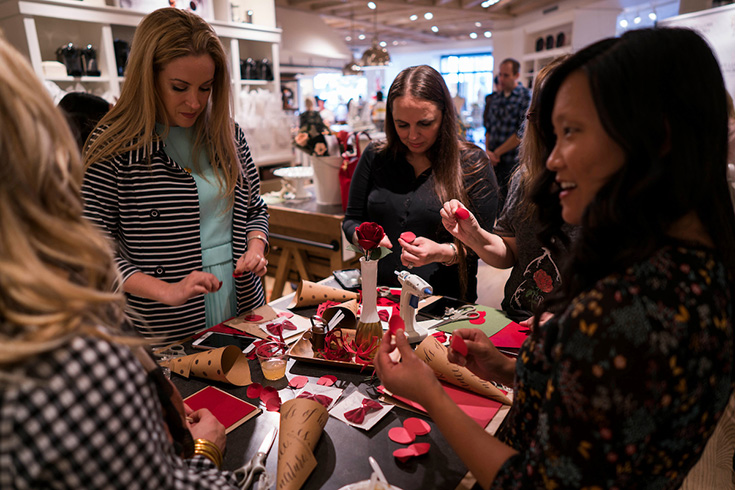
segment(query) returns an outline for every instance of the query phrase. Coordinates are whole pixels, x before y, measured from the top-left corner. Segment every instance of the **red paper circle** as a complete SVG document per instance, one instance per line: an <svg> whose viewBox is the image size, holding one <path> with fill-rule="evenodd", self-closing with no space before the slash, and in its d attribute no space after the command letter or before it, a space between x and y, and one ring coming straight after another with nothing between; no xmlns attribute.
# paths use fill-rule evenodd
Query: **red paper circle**
<svg viewBox="0 0 735 490"><path fill-rule="evenodd" d="M412 445L407 448L407 449L411 449L415 452L413 453L417 456L420 456L426 454L430 449L430 443L417 443Z"/></svg>
<svg viewBox="0 0 735 490"><path fill-rule="evenodd" d="M263 387L263 388L260 394L260 398L263 402L267 402L268 400L278 396L278 393L276 389L271 386L266 386L268 387Z"/></svg>
<svg viewBox="0 0 735 490"><path fill-rule="evenodd" d="M393 441L400 444L409 444L415 441L415 435L410 431L403 427L394 427L389 430L389 438Z"/></svg>
<svg viewBox="0 0 735 490"><path fill-rule="evenodd" d="M261 384L257 383L252 383L247 389L246 394L248 398L259 398L263 388Z"/></svg>
<svg viewBox="0 0 735 490"><path fill-rule="evenodd" d="M281 405L281 401L280 397L276 395L276 396L271 398L267 400L266 404L266 410L269 411L274 411L276 412L280 410Z"/></svg>
<svg viewBox="0 0 735 490"><path fill-rule="evenodd" d="M431 432L431 426L425 421L418 418L412 417L407 419L403 422L403 426L406 430L411 432L417 436L425 435Z"/></svg>
<svg viewBox="0 0 735 490"><path fill-rule="evenodd" d="M468 348L463 338L458 335L453 334L450 342L450 346L454 351L463 356L467 356L468 352Z"/></svg>
<svg viewBox="0 0 735 490"><path fill-rule="evenodd" d="M317 382L317 384L325 386L331 386L335 383L337 379L335 376L331 375L325 375L320 378Z"/></svg>
<svg viewBox="0 0 735 490"><path fill-rule="evenodd" d="M471 319L470 318L469 323L476 325L484 324L485 322L486 312L484 311L479 311L480 315L478 318Z"/></svg>
<svg viewBox="0 0 735 490"><path fill-rule="evenodd" d="M308 382L308 378L304 376L295 376L289 380L289 386L293 388L299 389L304 387Z"/></svg>
<svg viewBox="0 0 735 490"><path fill-rule="evenodd" d="M243 316L243 321L248 322L258 322L264 319L263 318L263 317L259 315L255 314L251 314L244 317Z"/></svg>
<svg viewBox="0 0 735 490"><path fill-rule="evenodd" d="M413 232L409 231L405 231L407 232L403 232L400 236L401 239L410 244L415 240L416 236Z"/></svg>
<svg viewBox="0 0 735 490"><path fill-rule="evenodd" d="M413 450L409 448L401 448L393 451L393 456L397 459L402 462L406 462L411 458L415 456L415 454Z"/></svg>

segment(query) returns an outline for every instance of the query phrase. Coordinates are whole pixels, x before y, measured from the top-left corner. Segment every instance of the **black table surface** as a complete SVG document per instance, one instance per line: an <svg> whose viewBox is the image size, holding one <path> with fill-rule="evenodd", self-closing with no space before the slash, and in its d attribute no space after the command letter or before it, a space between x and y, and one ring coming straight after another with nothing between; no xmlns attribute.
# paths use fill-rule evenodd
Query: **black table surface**
<svg viewBox="0 0 735 490"><path fill-rule="evenodd" d="M314 452L318 464L303 486L304 490L334 490L358 481L370 479L372 470L367 457L374 456L391 484L404 490L421 489L455 489L467 472L466 467L428 416L396 406L367 432L351 426L330 416ZM247 398L247 388L192 378L188 379L172 374L172 380L184 398L211 384L227 392L262 408L263 412L228 434L223 469L234 470L250 459L257 451L268 430L279 425L279 413L267 411L258 399ZM286 378L273 382L264 379L257 360L249 361L252 381L267 386L276 387L283 403L295 397L296 390L288 387L288 379L297 376L305 376L314 382L327 373L337 377L335 386L345 389L343 396L357 390L373 399L378 399L377 387L381 384L371 369L363 370L334 366L299 360L289 359ZM408 446L390 440L387 432L392 428L402 426L404 419L417 417L427 421L432 429L428 435L418 436L415 442L427 442L432 444L428 454L410 459L404 463L393 457L394 450ZM277 470L277 437L266 461L267 470L275 477ZM293 309L292 312L308 317L315 313L315 308ZM279 307L286 303L288 296L279 300ZM187 352L195 352L186 344Z"/></svg>

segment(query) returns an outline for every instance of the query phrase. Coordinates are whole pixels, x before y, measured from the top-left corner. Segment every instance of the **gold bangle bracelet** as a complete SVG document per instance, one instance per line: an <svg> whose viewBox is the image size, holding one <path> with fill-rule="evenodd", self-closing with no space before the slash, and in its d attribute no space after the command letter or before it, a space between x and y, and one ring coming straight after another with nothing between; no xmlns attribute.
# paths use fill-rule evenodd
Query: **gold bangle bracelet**
<svg viewBox="0 0 735 490"><path fill-rule="evenodd" d="M265 236L261 235L254 235L252 236L248 236L247 239L249 240L254 239L259 240L263 242L265 246L264 251L264 255L268 256L269 250L269 242Z"/></svg>
<svg viewBox="0 0 735 490"><path fill-rule="evenodd" d="M221 467L223 459L222 451L212 442L205 439L195 439L195 446L194 455L202 455L213 462L217 468Z"/></svg>

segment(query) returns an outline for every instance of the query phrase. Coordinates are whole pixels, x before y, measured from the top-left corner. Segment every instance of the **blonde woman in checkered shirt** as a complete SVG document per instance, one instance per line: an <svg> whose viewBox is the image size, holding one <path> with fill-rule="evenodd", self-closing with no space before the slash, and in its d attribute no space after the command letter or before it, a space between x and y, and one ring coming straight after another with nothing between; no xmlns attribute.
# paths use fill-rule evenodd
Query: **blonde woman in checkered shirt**
<svg viewBox="0 0 735 490"><path fill-rule="evenodd" d="M82 218L82 168L77 146L63 119L25 59L0 38L0 154L4 155L0 168L0 488L100 488L213 489L235 488L232 474L220 472L211 461L201 454L187 460L180 455L193 455L192 437L206 439L223 451L225 442L224 429L209 412L203 411L188 414L194 422L189 426L183 419L183 404L162 376L140 346L138 338L122 330L124 297L115 291L119 278L107 240L92 224Z"/></svg>

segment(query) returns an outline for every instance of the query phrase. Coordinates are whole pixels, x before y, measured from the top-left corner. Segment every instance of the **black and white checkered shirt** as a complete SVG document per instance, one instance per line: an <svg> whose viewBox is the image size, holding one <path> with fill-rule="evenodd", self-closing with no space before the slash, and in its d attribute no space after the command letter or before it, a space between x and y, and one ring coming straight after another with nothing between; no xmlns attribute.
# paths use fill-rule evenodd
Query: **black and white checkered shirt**
<svg viewBox="0 0 735 490"><path fill-rule="evenodd" d="M128 348L92 338L77 338L63 348L32 358L4 373L23 378L10 381L0 381L0 489L105 489L109 488L146 489L234 489L236 484L232 474L218 471L211 462L201 455L186 461L177 456L165 430L160 402L142 367Z"/></svg>

